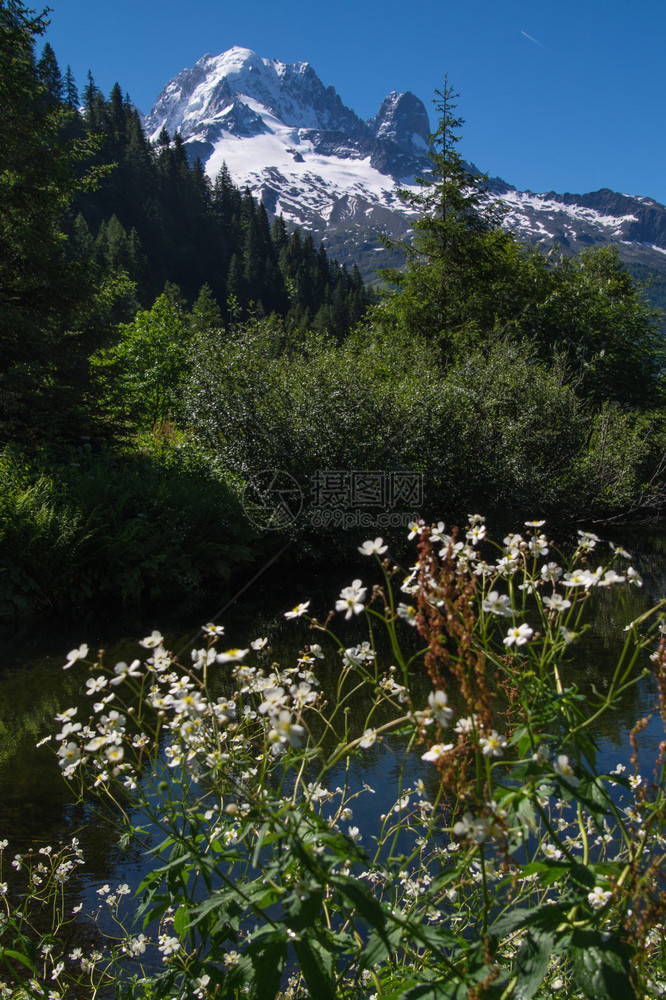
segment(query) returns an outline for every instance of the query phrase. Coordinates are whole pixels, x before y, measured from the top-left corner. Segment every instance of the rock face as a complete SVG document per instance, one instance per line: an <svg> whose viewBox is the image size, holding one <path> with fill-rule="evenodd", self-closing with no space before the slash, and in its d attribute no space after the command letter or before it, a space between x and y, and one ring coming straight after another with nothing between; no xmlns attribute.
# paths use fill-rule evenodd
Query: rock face
<svg viewBox="0 0 666 1000"><path fill-rule="evenodd" d="M423 103L410 92L399 94L393 92L384 99L376 116L368 123L374 135L378 140L391 141L405 152L413 153L414 147L427 150L430 131L430 123Z"/></svg>
<svg viewBox="0 0 666 1000"><path fill-rule="evenodd" d="M165 87L145 122L148 135L155 140L164 126L171 135L180 132L191 160L199 158L213 180L225 162L236 184L249 187L271 214L282 214L288 223L309 228L342 260L359 261L366 278L378 267L393 262L380 246L380 236L401 237L408 233L411 217L398 192L428 172L429 117L422 101L412 93L388 94L375 116L366 123L344 105L332 85L326 88L308 62L288 64L260 57L249 49L235 47L217 56L207 55L174 77ZM504 224L526 242L560 246L566 253L614 242L627 263L659 273L666 282L666 208L651 199L616 193L606 189L584 195L522 192L496 177L489 184L489 195L504 201L509 209Z"/></svg>

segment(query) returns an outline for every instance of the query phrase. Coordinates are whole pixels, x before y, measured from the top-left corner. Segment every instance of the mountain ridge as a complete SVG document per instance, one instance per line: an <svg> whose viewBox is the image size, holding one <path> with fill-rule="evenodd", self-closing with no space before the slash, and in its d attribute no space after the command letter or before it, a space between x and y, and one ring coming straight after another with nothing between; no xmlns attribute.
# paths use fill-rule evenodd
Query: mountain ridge
<svg viewBox="0 0 666 1000"><path fill-rule="evenodd" d="M247 187L272 215L282 214L288 224L302 226L334 248L341 260L365 260L359 265L367 278L379 265L393 264L380 240L402 238L409 232L413 211L402 201L398 192L429 172L428 139L431 129L425 104L411 92L388 94L374 117L364 122L352 109L345 106L333 86L326 87L308 62L287 63L262 57L248 48L236 46L216 56L207 53L191 68L182 70L166 84L145 121L147 135L155 142L164 127L170 135L179 132L191 161L199 158L212 181L225 163L234 182ZM548 248L557 245L564 253L577 253L586 248L616 243L623 260L633 269L653 271L666 284L666 208L653 199L615 192L607 188L582 194L521 191L499 177L488 182L488 196L503 201L507 209L503 224L522 240Z"/></svg>

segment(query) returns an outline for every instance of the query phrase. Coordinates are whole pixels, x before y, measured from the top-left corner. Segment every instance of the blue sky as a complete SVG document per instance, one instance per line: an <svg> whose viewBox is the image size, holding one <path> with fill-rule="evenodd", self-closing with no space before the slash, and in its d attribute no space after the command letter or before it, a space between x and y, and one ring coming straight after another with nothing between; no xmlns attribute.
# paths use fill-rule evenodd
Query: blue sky
<svg viewBox="0 0 666 1000"><path fill-rule="evenodd" d="M364 119L372 117L388 92L412 90L432 112L431 97L447 76L459 95L458 112L465 120L460 152L480 169L523 189L581 193L605 187L666 202L666 1L662 0L480 0L465 5L461 0L421 0L417 3L393 0L306 0L216 0L113 0L51 0L51 25L46 33L63 71L69 63L81 90L89 69L105 95L117 81L146 114L169 79L207 53L217 54L235 45L246 46L264 57L309 62L326 86L333 85L345 103Z"/></svg>

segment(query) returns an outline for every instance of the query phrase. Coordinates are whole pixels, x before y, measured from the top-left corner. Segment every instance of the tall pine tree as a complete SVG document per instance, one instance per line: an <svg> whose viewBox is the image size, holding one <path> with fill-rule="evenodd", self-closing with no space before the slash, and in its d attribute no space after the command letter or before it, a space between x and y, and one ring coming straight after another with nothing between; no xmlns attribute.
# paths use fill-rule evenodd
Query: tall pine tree
<svg viewBox="0 0 666 1000"><path fill-rule="evenodd" d="M404 201L419 213L412 225L414 241L391 244L402 249L406 259L405 271L386 269L382 274L399 294L390 294L382 309L384 322L403 325L413 332L441 340L443 363L480 332L493 328L495 320L493 296L485 293L493 276L502 272L504 257L513 238L500 229L501 211L487 197L485 176L472 172L457 150L463 119L455 115L457 96L446 80L442 90L436 92L435 104L438 114L438 127L430 137L431 173L419 181L419 191L401 191Z"/></svg>
<svg viewBox="0 0 666 1000"><path fill-rule="evenodd" d="M54 427L51 412L66 355L66 329L74 323L83 301L92 291L87 264L69 259L65 251L66 241L59 222L80 184L79 161L89 153L85 144L63 138L71 111L59 101L59 70L49 51L37 67L34 56L34 42L46 29L45 13L36 14L17 0L0 3L0 438L36 438Z"/></svg>

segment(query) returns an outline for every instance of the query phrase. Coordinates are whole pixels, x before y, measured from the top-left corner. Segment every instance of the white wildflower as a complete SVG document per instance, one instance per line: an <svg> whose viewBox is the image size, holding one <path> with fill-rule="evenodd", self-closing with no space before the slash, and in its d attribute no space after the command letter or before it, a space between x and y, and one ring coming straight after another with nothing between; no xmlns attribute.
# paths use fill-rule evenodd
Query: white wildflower
<svg viewBox="0 0 666 1000"><path fill-rule="evenodd" d="M571 602L558 593L555 593L551 596L544 596L543 601L544 605L551 611L556 612L562 611L571 607Z"/></svg>
<svg viewBox="0 0 666 1000"><path fill-rule="evenodd" d="M215 639L224 635L225 628L221 625L216 625L212 623L208 623L202 627L202 630L207 637L211 639Z"/></svg>
<svg viewBox="0 0 666 1000"><path fill-rule="evenodd" d="M594 533L581 530L578 530L578 534L580 538L579 546L582 551L592 551L600 540L598 536Z"/></svg>
<svg viewBox="0 0 666 1000"><path fill-rule="evenodd" d="M160 934L158 938L158 949L163 955L166 958L177 953L180 949L180 942L178 938L164 934Z"/></svg>
<svg viewBox="0 0 666 1000"><path fill-rule="evenodd" d="M503 756L503 752L507 745L506 737L502 735L498 734L496 730L492 730L490 734L482 736L479 741L482 752L485 756L499 757Z"/></svg>
<svg viewBox="0 0 666 1000"><path fill-rule="evenodd" d="M403 620L414 627L416 626L417 610L414 606L405 604L402 601L398 606L396 610L397 615Z"/></svg>
<svg viewBox="0 0 666 1000"><path fill-rule="evenodd" d="M541 576L544 581L555 583L562 576L563 572L562 568L552 561L541 567Z"/></svg>
<svg viewBox="0 0 666 1000"><path fill-rule="evenodd" d="M346 611L345 618L350 619L354 614L358 614L364 610L363 600L364 600L367 588L363 587L360 579L355 579L350 586L343 588L337 601L336 600L335 611Z"/></svg>
<svg viewBox="0 0 666 1000"><path fill-rule="evenodd" d="M454 713L453 709L448 704L448 698L446 692L442 690L437 690L430 693L428 700L429 706L433 716L441 726L445 727L449 725Z"/></svg>
<svg viewBox="0 0 666 1000"><path fill-rule="evenodd" d="M141 664L139 660L135 658L129 665L123 661L118 662L114 667L114 677L110 679L110 684L116 686L129 678L137 679L141 677Z"/></svg>
<svg viewBox="0 0 666 1000"><path fill-rule="evenodd" d="M138 643L143 647L149 649L153 649L161 646L164 640L162 634L157 630L153 630L150 636L144 638Z"/></svg>
<svg viewBox="0 0 666 1000"><path fill-rule="evenodd" d="M515 626L509 630L503 642L508 647L512 645L521 646L525 644L530 639L533 634L533 629L525 623L524 623L519 626Z"/></svg>
<svg viewBox="0 0 666 1000"><path fill-rule="evenodd" d="M604 573L603 578L598 581L598 585L601 587L609 586L625 582L626 577L619 574L613 569L609 569Z"/></svg>
<svg viewBox="0 0 666 1000"><path fill-rule="evenodd" d="M594 910L599 910L603 908L612 895L611 891L604 890L599 886L595 886L594 890L587 894L588 901Z"/></svg>
<svg viewBox="0 0 666 1000"><path fill-rule="evenodd" d="M86 692L89 696L95 694L103 690L107 685L107 678L101 675L95 678L90 678L86 680Z"/></svg>
<svg viewBox="0 0 666 1000"><path fill-rule="evenodd" d="M388 546L383 542L383 538L377 537L374 541L368 540L363 543L358 549L361 554L369 556L375 554L380 555L387 551Z"/></svg>
<svg viewBox="0 0 666 1000"><path fill-rule="evenodd" d="M77 660L86 658L89 650L86 643L80 645L77 649L71 650L67 655L67 661L63 668L65 670L70 668Z"/></svg>
<svg viewBox="0 0 666 1000"><path fill-rule="evenodd" d="M513 612L511 606L511 598L507 595L500 595L498 591L492 590L482 602L482 610L487 613L491 613L501 616L511 616Z"/></svg>
<svg viewBox="0 0 666 1000"><path fill-rule="evenodd" d="M563 754L558 755L553 763L553 769L557 775L565 779L570 785L575 786L579 785L579 780L575 775L568 756Z"/></svg>
<svg viewBox="0 0 666 1000"><path fill-rule="evenodd" d="M297 618L301 616L306 613L309 608L310 602L309 600L299 604L294 607L291 611L285 612L284 617L287 619L292 619Z"/></svg>
<svg viewBox="0 0 666 1000"><path fill-rule="evenodd" d="M237 662L243 659L249 651L249 648L244 649L232 648L224 652L217 654L215 658L218 664L223 664L229 662Z"/></svg>
<svg viewBox="0 0 666 1000"><path fill-rule="evenodd" d="M444 744L438 743L433 745L430 749L423 754L421 759L430 762L437 762L440 758L453 749L454 744Z"/></svg>
<svg viewBox="0 0 666 1000"><path fill-rule="evenodd" d="M529 550L538 555L547 556L549 549L547 539L544 534L535 534L528 542Z"/></svg>

